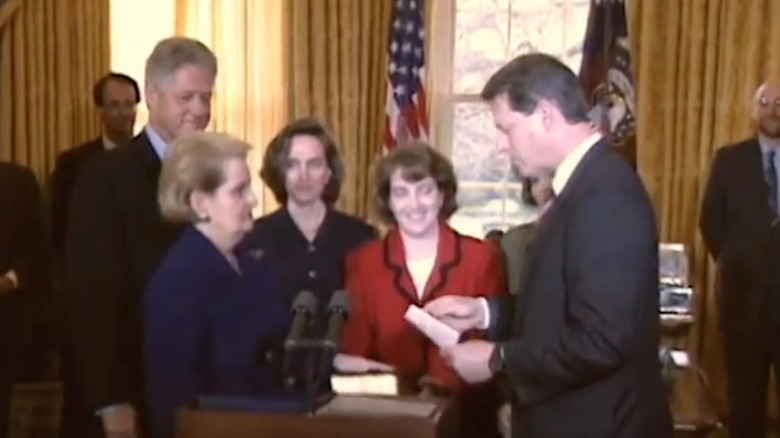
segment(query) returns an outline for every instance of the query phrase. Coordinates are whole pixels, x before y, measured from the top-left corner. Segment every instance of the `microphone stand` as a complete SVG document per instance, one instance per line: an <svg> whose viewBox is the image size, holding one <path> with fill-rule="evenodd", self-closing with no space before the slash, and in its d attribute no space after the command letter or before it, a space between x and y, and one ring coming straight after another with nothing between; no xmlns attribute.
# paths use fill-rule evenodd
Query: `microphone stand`
<svg viewBox="0 0 780 438"><path fill-rule="evenodd" d="M304 381L304 400L307 412L312 416L314 416L318 407L316 402L318 390L327 374L327 370L326 366L320 366L323 362L323 356L327 362L327 358L336 350L336 346L331 342L320 339L301 339L287 344L288 355L291 351L300 350L304 351L306 361Z"/></svg>

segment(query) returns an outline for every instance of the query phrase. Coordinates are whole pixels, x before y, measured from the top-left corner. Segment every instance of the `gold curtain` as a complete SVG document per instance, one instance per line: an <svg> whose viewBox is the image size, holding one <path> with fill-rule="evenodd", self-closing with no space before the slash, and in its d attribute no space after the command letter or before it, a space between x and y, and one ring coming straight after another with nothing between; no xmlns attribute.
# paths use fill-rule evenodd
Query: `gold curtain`
<svg viewBox="0 0 780 438"><path fill-rule="evenodd" d="M32 169L41 179L51 171L60 151L99 135L99 125L91 98L92 84L109 69L109 0L9 0L0 11L0 17L7 17L0 25L0 159L19 163Z"/></svg>
<svg viewBox="0 0 780 438"><path fill-rule="evenodd" d="M629 3L637 60L638 98L638 168L656 206L663 240L687 243L693 262L692 277L698 294L696 340L700 361L709 375L721 410L725 408L725 389L719 338L716 328L716 303L713 291L714 266L706 254L697 226L699 206L714 151L719 147L754 135L750 118L752 96L762 80L771 76L780 78L780 27L776 25L776 17L780 16L780 2L773 0L634 0Z"/></svg>
<svg viewBox="0 0 780 438"><path fill-rule="evenodd" d="M371 168L381 154L385 98L385 77L386 49L392 0L286 0L290 46L289 62L290 68L291 118L313 116L321 119L328 125L339 145L346 173L339 208L367 218L371 210Z"/></svg>
<svg viewBox="0 0 780 438"><path fill-rule="evenodd" d="M247 141L254 146L250 159L253 175L257 175L266 144L287 121L287 102L288 74L284 63L286 47L283 7L287 0L176 0L176 33L199 39L211 48L218 58L219 68L215 89L211 129L227 132ZM264 195L256 213L261 214L274 208L275 202L268 191L264 191L256 177L254 183L256 193Z"/></svg>

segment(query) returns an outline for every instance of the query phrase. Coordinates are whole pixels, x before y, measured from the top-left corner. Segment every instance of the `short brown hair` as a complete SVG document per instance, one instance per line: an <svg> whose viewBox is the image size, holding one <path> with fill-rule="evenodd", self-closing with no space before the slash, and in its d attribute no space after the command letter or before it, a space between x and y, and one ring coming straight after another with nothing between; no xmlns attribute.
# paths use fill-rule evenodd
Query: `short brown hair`
<svg viewBox="0 0 780 438"><path fill-rule="evenodd" d="M248 143L223 133L207 132L197 132L183 135L170 144L163 161L158 190L158 202L163 217L170 222L193 222L199 219L190 204L190 195L197 190L212 194L224 181L223 164L232 159L246 159L250 147Z"/></svg>
<svg viewBox="0 0 780 438"><path fill-rule="evenodd" d="M321 196L322 200L328 205L332 205L338 200L344 176L343 166L339 154L337 145L323 124L314 118L303 118L292 122L284 127L268 144L264 154L260 175L261 179L271 191L279 204L287 203L288 195L285 183L290 151L292 142L295 137L305 135L317 138L323 147L326 163L331 173L330 180L326 185Z"/></svg>
<svg viewBox="0 0 780 438"><path fill-rule="evenodd" d="M377 167L375 192L376 212L385 223L395 224L396 220L389 206L390 188L391 177L396 170L401 169L404 180L417 182L430 176L434 180L443 197L443 203L439 216L448 220L458 208L457 199L457 181L452 163L440 153L424 142L418 141L413 141L396 147L382 159Z"/></svg>

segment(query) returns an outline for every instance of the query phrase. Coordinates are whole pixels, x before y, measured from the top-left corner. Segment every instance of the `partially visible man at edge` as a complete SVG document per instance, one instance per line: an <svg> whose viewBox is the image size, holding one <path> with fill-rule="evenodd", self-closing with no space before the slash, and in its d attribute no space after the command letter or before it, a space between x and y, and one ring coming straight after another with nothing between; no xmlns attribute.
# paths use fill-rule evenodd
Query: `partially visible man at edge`
<svg viewBox="0 0 780 438"><path fill-rule="evenodd" d="M157 191L161 162L168 144L184 133L204 130L209 121L212 92L217 70L217 61L212 51L199 41L182 37L172 37L159 42L146 62L145 75L145 96L150 119L142 133L124 146L108 152L89 162L74 191L65 247L68 325L73 378L83 397L79 410L83 429L68 436L131 438L142 434L145 415L141 317L140 312L142 295L152 273L183 228L163 221L157 202Z"/></svg>

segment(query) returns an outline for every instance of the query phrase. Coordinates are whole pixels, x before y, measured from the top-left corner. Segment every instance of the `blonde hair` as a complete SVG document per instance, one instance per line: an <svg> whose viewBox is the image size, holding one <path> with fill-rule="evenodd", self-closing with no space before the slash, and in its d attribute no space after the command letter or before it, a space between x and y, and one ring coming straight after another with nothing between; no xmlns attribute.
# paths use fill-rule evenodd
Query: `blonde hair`
<svg viewBox="0 0 780 438"><path fill-rule="evenodd" d="M214 192L224 181L223 169L225 162L234 159L246 160L250 144L224 133L206 132L197 132L183 135L170 144L163 160L158 190L158 203L163 217L170 222L192 222L200 220L190 203L191 194L196 190L208 193Z"/></svg>

